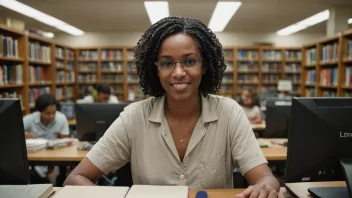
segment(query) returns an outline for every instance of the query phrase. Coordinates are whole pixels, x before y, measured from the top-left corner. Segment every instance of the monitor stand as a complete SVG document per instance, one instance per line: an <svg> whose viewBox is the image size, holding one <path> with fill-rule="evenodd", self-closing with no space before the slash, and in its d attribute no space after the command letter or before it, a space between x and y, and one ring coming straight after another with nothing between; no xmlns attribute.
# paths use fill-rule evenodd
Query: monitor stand
<svg viewBox="0 0 352 198"><path fill-rule="evenodd" d="M96 123L96 141L98 141L104 134L107 129L106 126L106 121L104 120L97 120Z"/></svg>
<svg viewBox="0 0 352 198"><path fill-rule="evenodd" d="M352 198L352 158L341 158L340 161L342 167L342 171L345 177L347 185L347 187L320 187L310 188L308 189L309 193L313 195L314 197L325 198L331 198L335 197L344 198Z"/></svg>

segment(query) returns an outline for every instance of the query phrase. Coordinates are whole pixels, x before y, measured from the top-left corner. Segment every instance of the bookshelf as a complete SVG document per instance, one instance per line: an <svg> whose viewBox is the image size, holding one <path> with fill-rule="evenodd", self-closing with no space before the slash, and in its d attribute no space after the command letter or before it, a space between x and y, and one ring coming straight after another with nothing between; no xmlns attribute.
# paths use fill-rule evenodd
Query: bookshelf
<svg viewBox="0 0 352 198"><path fill-rule="evenodd" d="M267 89L267 90L276 92L277 90L278 81L283 78L283 63L284 65L283 58L283 50L282 48L270 47L261 47L260 52L260 56L261 72L259 76L260 80L260 87L263 88Z"/></svg>
<svg viewBox="0 0 352 198"><path fill-rule="evenodd" d="M301 95L305 97L315 97L317 88L317 82L316 84L317 74L317 61L318 63L317 49L318 47L316 43L313 44L303 45L303 65L301 74L302 78L301 83Z"/></svg>
<svg viewBox="0 0 352 198"><path fill-rule="evenodd" d="M53 44L54 47L52 60L55 60L54 66L55 86L55 90L54 92L57 100L61 102L68 100L75 101L75 81L76 77L75 70L75 51L73 48L63 45L57 44Z"/></svg>
<svg viewBox="0 0 352 198"><path fill-rule="evenodd" d="M224 48L223 54L225 55L226 67L222 81L222 84L218 93L217 94L227 97L232 98L234 98L236 90L235 83L237 77L235 76L237 67L235 64L236 64L235 59L235 50L236 49L228 47L230 48Z"/></svg>
<svg viewBox="0 0 352 198"><path fill-rule="evenodd" d="M29 109L29 105L24 101L28 101L28 91L26 88L26 76L27 72L25 67L26 51L27 48L26 45L27 42L24 33L19 31L13 30L4 26L0 25L0 98L21 98L22 110L25 114Z"/></svg>
<svg viewBox="0 0 352 198"><path fill-rule="evenodd" d="M235 73L236 78L235 85L236 86L235 93L236 97L234 98L238 100L242 89L244 88L248 88L258 92L259 88L259 84L261 71L260 59L259 54L260 56L260 50L258 47L252 46L254 47L240 47L236 48L235 60L237 71L236 75Z"/></svg>
<svg viewBox="0 0 352 198"><path fill-rule="evenodd" d="M28 49L27 53L28 63L28 75L29 97L29 104L30 112L34 107L36 98L42 94L47 93L51 93L55 95L55 79L54 72L55 74L54 62L52 58L53 56L53 45L52 41L45 39L35 35L28 35L28 45L27 43Z"/></svg>
<svg viewBox="0 0 352 198"><path fill-rule="evenodd" d="M340 73L339 73L341 77L339 83L341 85L340 88L339 96L342 97L352 97L352 30L343 33L342 38L342 57Z"/></svg>
<svg viewBox="0 0 352 198"><path fill-rule="evenodd" d="M341 53L341 39L342 39L340 35L336 35L336 36L322 40L318 42L317 67L316 71L317 73L317 77L316 81L318 85L316 95L318 97L337 97L339 89L338 79L339 75L338 74L339 69L341 66L339 57Z"/></svg>
<svg viewBox="0 0 352 198"><path fill-rule="evenodd" d="M145 97L139 86L139 78L137 74L136 67L133 61L134 57L133 47L126 47L125 50L125 58L126 72L126 76L125 83L126 81L125 88L125 100L128 101L136 101L144 99Z"/></svg>
<svg viewBox="0 0 352 198"><path fill-rule="evenodd" d="M100 58L101 62L101 69L100 67L101 78L100 83L104 83L109 84L112 88L113 92L111 93L116 96L119 100L120 101L125 101L124 84L125 79L124 75L125 71L124 62L124 48L119 46L115 47L111 47L107 46L108 47L102 47L101 50Z"/></svg>
<svg viewBox="0 0 352 198"><path fill-rule="evenodd" d="M292 82L293 89L291 93L292 95L297 96L301 96L301 82L302 74L301 76L302 64L302 48L296 47L292 47L290 48L284 48L283 50L284 54L283 59L283 67L284 65L282 72L283 78L286 80L291 80Z"/></svg>

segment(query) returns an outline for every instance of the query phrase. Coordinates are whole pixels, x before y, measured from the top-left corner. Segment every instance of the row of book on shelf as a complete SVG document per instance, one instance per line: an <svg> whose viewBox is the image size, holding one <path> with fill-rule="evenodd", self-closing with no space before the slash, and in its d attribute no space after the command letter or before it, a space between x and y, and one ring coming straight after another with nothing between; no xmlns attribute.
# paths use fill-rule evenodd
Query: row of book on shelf
<svg viewBox="0 0 352 198"><path fill-rule="evenodd" d="M5 65L0 65L0 85L15 84L19 84L23 83L23 72L22 65L9 65L11 66Z"/></svg>
<svg viewBox="0 0 352 198"><path fill-rule="evenodd" d="M0 57L7 57L14 58L18 58L19 55L18 50L18 40L11 37L5 36L1 34L0 35Z"/></svg>
<svg viewBox="0 0 352 198"><path fill-rule="evenodd" d="M322 47L321 56L321 63L337 62L338 60L338 43L336 42L334 43L325 45Z"/></svg>
<svg viewBox="0 0 352 198"><path fill-rule="evenodd" d="M31 42L30 40L28 47L28 58L33 61L41 61L47 63L51 63L51 47L46 45L43 45L38 42Z"/></svg>

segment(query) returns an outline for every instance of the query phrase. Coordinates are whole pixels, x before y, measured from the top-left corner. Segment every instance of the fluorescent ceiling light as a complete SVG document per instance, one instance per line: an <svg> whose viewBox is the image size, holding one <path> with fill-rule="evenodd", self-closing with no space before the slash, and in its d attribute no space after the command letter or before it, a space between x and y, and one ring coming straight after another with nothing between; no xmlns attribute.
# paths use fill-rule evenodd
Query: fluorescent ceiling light
<svg viewBox="0 0 352 198"><path fill-rule="evenodd" d="M209 23L208 27L214 32L222 32L232 17L236 12L238 10L242 3L240 2L220 2L222 1L218 2L215 8Z"/></svg>
<svg viewBox="0 0 352 198"><path fill-rule="evenodd" d="M70 34L78 36L78 35L82 35L85 33L84 32L60 20L56 18L39 11L26 5L15 0L0 0L0 5L7 8L12 10L29 17L48 25L56 28L66 32Z"/></svg>
<svg viewBox="0 0 352 198"><path fill-rule="evenodd" d="M167 1L145 1L144 4L146 10L148 15L151 22L151 24L153 24L164 18L169 16L169 6Z"/></svg>
<svg viewBox="0 0 352 198"><path fill-rule="evenodd" d="M284 35L284 36L292 34L301 30L305 29L309 27L327 20L328 18L329 20L329 10L325 10L308 18L294 24L287 27L276 32L279 35Z"/></svg>
<svg viewBox="0 0 352 198"><path fill-rule="evenodd" d="M348 20L348 24L352 24L352 18L351 18L349 19Z"/></svg>

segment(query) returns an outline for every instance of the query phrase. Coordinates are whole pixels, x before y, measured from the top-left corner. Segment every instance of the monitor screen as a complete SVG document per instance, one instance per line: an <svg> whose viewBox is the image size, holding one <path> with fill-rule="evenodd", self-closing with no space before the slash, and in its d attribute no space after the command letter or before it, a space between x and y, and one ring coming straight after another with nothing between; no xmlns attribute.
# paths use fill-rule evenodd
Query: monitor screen
<svg viewBox="0 0 352 198"><path fill-rule="evenodd" d="M266 121L266 126L265 130L261 133L261 137L268 138L287 138L290 113L291 105L291 100L279 99L270 99L267 101L266 108L266 115L265 119Z"/></svg>
<svg viewBox="0 0 352 198"><path fill-rule="evenodd" d="M114 121L118 118L120 114L129 103L108 104L110 103L93 103L91 104L76 104L75 107L76 122L77 138L81 141L98 141L100 137L102 137L105 132Z"/></svg>
<svg viewBox="0 0 352 198"><path fill-rule="evenodd" d="M352 98L294 98L292 102L288 140L288 147L286 171L286 182L303 182L326 181L337 181L346 180L347 175L341 165L341 159L352 159Z"/></svg>
<svg viewBox="0 0 352 198"><path fill-rule="evenodd" d="M0 135L0 185L9 184L16 184L16 185L29 183L29 171L28 166L26 145L25 140L24 133L24 129L21 106L19 99L0 99L0 128L1 126Z"/></svg>

